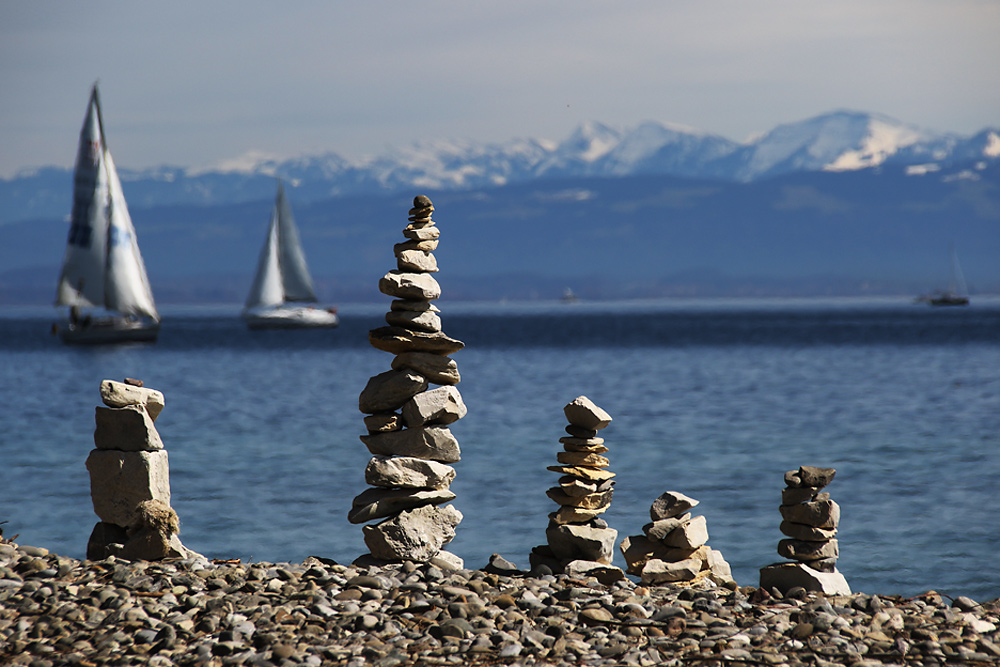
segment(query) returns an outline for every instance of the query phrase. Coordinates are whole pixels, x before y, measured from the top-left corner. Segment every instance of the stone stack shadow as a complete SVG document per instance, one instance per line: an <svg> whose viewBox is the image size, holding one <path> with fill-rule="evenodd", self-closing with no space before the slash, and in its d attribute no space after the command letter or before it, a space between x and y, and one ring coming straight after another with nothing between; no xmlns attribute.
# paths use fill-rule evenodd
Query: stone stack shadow
<svg viewBox="0 0 1000 667"><path fill-rule="evenodd" d="M363 526L364 541L374 560L428 562L435 558L455 567L462 567L461 559L441 548L453 539L462 514L448 502L456 497L449 487L456 474L450 464L460 461L459 443L447 426L466 415L467 409L455 385L461 380L456 362L447 356L462 349L465 344L444 334L438 308L432 302L441 296L441 288L432 274L439 270L434 255L440 232L432 218L434 207L429 197L417 196L409 213L409 223L402 232L407 240L393 246L398 268L386 274L379 282L380 292L394 298L385 319L388 325L369 331L369 342L374 348L395 354L390 370L371 378L359 397L359 410L365 414L367 434L360 437L373 455L365 470L365 480L371 487L355 498L348 516L350 523L381 522Z"/></svg>

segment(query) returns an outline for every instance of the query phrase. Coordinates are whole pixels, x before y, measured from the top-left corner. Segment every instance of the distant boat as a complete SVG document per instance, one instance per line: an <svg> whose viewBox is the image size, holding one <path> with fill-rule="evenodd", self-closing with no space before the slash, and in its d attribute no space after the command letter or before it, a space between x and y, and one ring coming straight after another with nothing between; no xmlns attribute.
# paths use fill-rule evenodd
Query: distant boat
<svg viewBox="0 0 1000 667"><path fill-rule="evenodd" d="M56 306L69 306L69 315L65 326L55 326L64 342L84 344L156 341L160 322L136 236L113 160L105 140L97 83L92 89L86 116L81 130L74 176L74 196L68 240L57 289Z"/></svg>
<svg viewBox="0 0 1000 667"><path fill-rule="evenodd" d="M257 270L242 316L250 329L332 328L338 326L339 320L335 308L321 308L316 306L299 304L315 304L317 300L312 279L309 272L289 204L286 199L283 186L279 180L275 203L266 240L259 258Z"/></svg>
<svg viewBox="0 0 1000 667"><path fill-rule="evenodd" d="M574 303L579 301L579 297L574 293L572 289L567 287L564 291L562 296L561 301L565 303Z"/></svg>
<svg viewBox="0 0 1000 667"><path fill-rule="evenodd" d="M931 293L920 296L917 300L933 306L961 306L968 305L970 301L967 288L954 246L951 247L951 264L952 276L947 290L937 290Z"/></svg>

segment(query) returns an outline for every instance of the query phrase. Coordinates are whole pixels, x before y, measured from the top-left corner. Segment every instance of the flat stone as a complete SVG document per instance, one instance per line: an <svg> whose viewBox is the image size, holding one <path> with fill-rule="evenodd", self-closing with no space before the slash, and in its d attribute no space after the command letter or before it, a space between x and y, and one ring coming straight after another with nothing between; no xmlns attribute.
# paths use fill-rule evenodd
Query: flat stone
<svg viewBox="0 0 1000 667"><path fill-rule="evenodd" d="M672 491L667 491L660 495L652 504L650 508L650 516L653 522L663 519L675 517L685 513L699 504L699 501L693 499L681 493Z"/></svg>
<svg viewBox="0 0 1000 667"><path fill-rule="evenodd" d="M608 480L616 476L616 474L608 470L597 468L591 468L583 466L574 466L559 465L555 466L548 466L547 470L560 473L564 475L570 475L588 481L601 481Z"/></svg>
<svg viewBox="0 0 1000 667"><path fill-rule="evenodd" d="M583 496L595 493L598 489L598 484L591 482L587 482L571 476L564 476L559 479L560 488L566 495L577 497Z"/></svg>
<svg viewBox="0 0 1000 667"><path fill-rule="evenodd" d="M546 492L550 499L563 506L570 506L582 509L599 509L608 507L612 501L613 493L613 488L601 493L595 493L582 496L572 496L567 494L559 487L553 487Z"/></svg>
<svg viewBox="0 0 1000 667"><path fill-rule="evenodd" d="M94 449L87 457L86 466L90 474L92 499L95 512L101 521L124 527L132 526L138 517L138 506L145 500L159 500L169 506L170 502L169 471L168 458L166 450L146 451L123 451Z"/></svg>
<svg viewBox="0 0 1000 667"><path fill-rule="evenodd" d="M441 297L441 287L431 275L426 273L406 272L396 270L385 274L380 280L378 286L382 293L395 298L417 300L432 300Z"/></svg>
<svg viewBox="0 0 1000 667"><path fill-rule="evenodd" d="M833 500L821 500L812 502L790 505L782 505L778 508L782 516L787 521L827 529L835 529L839 523L840 511L839 505Z"/></svg>
<svg viewBox="0 0 1000 667"><path fill-rule="evenodd" d="M387 456L408 456L446 463L459 462L461 454L458 442L447 427L439 426L427 426L429 427L409 428L398 431L361 436L362 440L372 454Z"/></svg>
<svg viewBox="0 0 1000 667"><path fill-rule="evenodd" d="M426 300L396 299L390 302L390 309L393 311L407 311L430 312L437 313L441 312L439 308L430 301Z"/></svg>
<svg viewBox="0 0 1000 667"><path fill-rule="evenodd" d="M580 439L590 439L598 436L599 431L596 429L590 429L572 424L568 424L565 428L565 431L572 437Z"/></svg>
<svg viewBox="0 0 1000 667"><path fill-rule="evenodd" d="M435 251L439 243L437 239L419 240L411 239L404 242L395 244L393 248L395 257L398 257L400 252L411 250L416 250L428 252Z"/></svg>
<svg viewBox="0 0 1000 667"><path fill-rule="evenodd" d="M100 387L101 399L106 406L115 408L133 405L143 405L151 418L154 422L165 405L163 393L150 388L139 387L124 383L111 380L103 380Z"/></svg>
<svg viewBox="0 0 1000 667"><path fill-rule="evenodd" d="M834 539L823 541L810 541L791 539L784 539L779 541L777 551L782 557L800 561L810 561L824 559L835 559L839 557L838 540Z"/></svg>
<svg viewBox="0 0 1000 667"><path fill-rule="evenodd" d="M603 468L610 465L609 459L599 454L587 452L572 452L564 451L557 453L557 461L562 464L573 466L582 466Z"/></svg>
<svg viewBox="0 0 1000 667"><path fill-rule="evenodd" d="M803 524L798 524L783 520L778 529L785 535L792 538L800 540L821 541L832 539L837 536L837 528L828 529L820 528Z"/></svg>
<svg viewBox="0 0 1000 667"><path fill-rule="evenodd" d="M569 451L598 452L599 453L608 451L608 447L604 446L605 440L599 437L581 438L569 436L560 438L559 442L564 445L564 450Z"/></svg>
<svg viewBox="0 0 1000 667"><path fill-rule="evenodd" d="M708 542L709 537L707 529L707 522L705 516L697 516L687 522L685 522L666 536L661 541L665 546L684 549L695 549Z"/></svg>
<svg viewBox="0 0 1000 667"><path fill-rule="evenodd" d="M371 486L437 489L447 488L455 477L456 473L453 467L434 461L411 457L391 457L375 455L369 462L365 471L365 482Z"/></svg>
<svg viewBox="0 0 1000 667"><path fill-rule="evenodd" d="M427 227L417 228L408 227L404 229L403 234L406 238L414 240L429 240L438 239L440 235L440 229L435 226L431 226Z"/></svg>
<svg viewBox="0 0 1000 667"><path fill-rule="evenodd" d="M656 540L652 540L642 535L626 537L619 546L627 565L628 574L640 575L644 564L651 559L661 560L667 562L677 562L693 558L701 560L707 560L708 547L704 546L694 549L683 549L669 547Z"/></svg>
<svg viewBox="0 0 1000 667"><path fill-rule="evenodd" d="M607 511L610 505L595 509L586 509L570 506L561 506L559 510L548 515L550 520L554 523L559 524L576 524L585 523L597 517Z"/></svg>
<svg viewBox="0 0 1000 667"><path fill-rule="evenodd" d="M422 311L398 310L386 312L385 320L389 325L401 327L411 330L432 333L441 331L442 327L442 322L440 316L436 313L429 310Z"/></svg>
<svg viewBox="0 0 1000 667"><path fill-rule="evenodd" d="M402 272L420 272L433 273L439 270L437 264L436 259L431 252L413 249L407 249L396 252L397 265L398 270Z"/></svg>
<svg viewBox="0 0 1000 667"><path fill-rule="evenodd" d="M461 378L456 361L443 355L426 352L404 352L395 357L390 366L396 370L408 368L422 375L431 383L442 385L453 385L459 383Z"/></svg>
<svg viewBox="0 0 1000 667"><path fill-rule="evenodd" d="M127 405L117 408L99 406L95 408L95 420L96 426L94 436L95 447L101 449L127 451L147 451L163 449L163 443L144 405Z"/></svg>
<svg viewBox="0 0 1000 667"><path fill-rule="evenodd" d="M365 415L364 420L365 426L369 433L378 433L398 430L402 428L403 424L401 415L393 412L387 413L378 413L370 415Z"/></svg>
<svg viewBox="0 0 1000 667"><path fill-rule="evenodd" d="M412 331L402 327L392 326L387 326L369 331L369 343L375 348L398 355L408 352L426 352L443 355L454 353L464 348L464 343L456 339L451 338L441 332L432 333Z"/></svg>
<svg viewBox="0 0 1000 667"><path fill-rule="evenodd" d="M689 559L673 562L669 562L654 558L649 560L644 564L640 573L640 579L643 584L653 584L690 581L697 577L703 566L703 561L696 559Z"/></svg>
<svg viewBox="0 0 1000 667"><path fill-rule="evenodd" d="M714 581L722 586L726 583L735 581L732 575L731 567L720 552L709 547L704 547L707 551L707 556L706 561Z"/></svg>
<svg viewBox="0 0 1000 667"><path fill-rule="evenodd" d="M462 514L451 505L443 506L428 505L403 512L392 518L375 525L368 525L363 527L364 540L372 555L377 558L389 561L400 560L410 560L418 562L426 562L437 556L443 546L454 538L456 526L462 521Z"/></svg>
<svg viewBox="0 0 1000 667"><path fill-rule="evenodd" d="M402 415L407 426L411 428L430 423L439 424L450 424L464 417L467 413L467 409L457 388L449 385L421 392L412 397L402 408Z"/></svg>
<svg viewBox="0 0 1000 667"><path fill-rule="evenodd" d="M564 407L564 413L570 424L592 430L601 430L611 423L612 417L605 411L585 396L579 396Z"/></svg>
<svg viewBox="0 0 1000 667"><path fill-rule="evenodd" d="M549 526L546 531L547 541L555 557L565 561L578 560L587 560L608 564L612 562L614 544L618 534L616 530L609 528L598 528L582 525L562 524Z"/></svg>
<svg viewBox="0 0 1000 667"><path fill-rule="evenodd" d="M448 489L400 489L370 488L355 497L351 510L348 514L348 521L357 524L394 515L402 511L426 505L436 505L451 501L457 496Z"/></svg>
<svg viewBox="0 0 1000 667"><path fill-rule="evenodd" d="M811 466L801 466L798 472L798 476L803 487L816 487L821 488L826 486L833 481L836 471L834 468L822 468Z"/></svg>
<svg viewBox="0 0 1000 667"><path fill-rule="evenodd" d="M687 519L680 517L674 517L663 519L647 524L643 528L643 533L652 540L661 541L671 532L685 523L685 521L690 520L690 514L686 514Z"/></svg>
<svg viewBox="0 0 1000 667"><path fill-rule="evenodd" d="M571 576L582 577L595 577L602 585L609 586L617 581L624 580L626 576L624 571L615 566L594 561L580 560L574 560L565 564L563 568L564 573Z"/></svg>
<svg viewBox="0 0 1000 667"><path fill-rule="evenodd" d="M809 591L820 592L827 595L851 595L851 590L847 581L839 571L829 572L819 572L802 563L777 563L760 569L760 588L767 590L776 588L783 593L796 587L801 587Z"/></svg>
<svg viewBox="0 0 1000 667"><path fill-rule="evenodd" d="M782 490L782 497L781 504L785 505L812 502L820 491L819 487L787 487Z"/></svg>
<svg viewBox="0 0 1000 667"><path fill-rule="evenodd" d="M359 397L359 411L370 414L395 411L415 395L427 389L428 381L422 376L410 370L390 370L371 377Z"/></svg>

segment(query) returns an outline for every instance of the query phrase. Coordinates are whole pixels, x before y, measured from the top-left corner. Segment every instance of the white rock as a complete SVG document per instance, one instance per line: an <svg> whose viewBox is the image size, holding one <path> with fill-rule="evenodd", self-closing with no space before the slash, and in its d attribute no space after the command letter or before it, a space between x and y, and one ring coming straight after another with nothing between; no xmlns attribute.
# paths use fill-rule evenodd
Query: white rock
<svg viewBox="0 0 1000 667"><path fill-rule="evenodd" d="M653 584L682 581L689 581L695 578L701 570L703 561L696 559L688 559L676 562L668 562L657 559L650 559L643 566L640 577L643 584Z"/></svg>
<svg viewBox="0 0 1000 667"><path fill-rule="evenodd" d="M442 331L442 322L440 316L436 313L429 310L422 311L408 310L391 310L386 313L385 319L388 324L394 326L399 326L407 329L431 333Z"/></svg>
<svg viewBox="0 0 1000 667"><path fill-rule="evenodd" d="M128 405L144 405L151 419L155 421L164 406L164 398L162 393L154 389L134 386L111 380L103 380L100 387L100 393L103 403L110 407L124 407Z"/></svg>
<svg viewBox="0 0 1000 667"><path fill-rule="evenodd" d="M455 477L456 473L453 467L434 461L411 457L391 457L376 455L369 462L365 471L365 482L371 486L439 489L448 487Z"/></svg>
<svg viewBox="0 0 1000 667"><path fill-rule="evenodd" d="M425 506L403 512L392 518L375 525L364 526L363 531L365 544L375 558L391 561L398 560L410 560L420 562L427 562L439 554L443 546L454 538L456 526L462 521L462 514L451 505L443 506Z"/></svg>
<svg viewBox="0 0 1000 667"><path fill-rule="evenodd" d="M94 449L90 454L85 465L90 473L92 499L95 512L102 521L124 527L131 526L137 518L139 504L147 500L159 500L170 506L169 470L168 459L166 450L132 452Z"/></svg>
<svg viewBox="0 0 1000 667"><path fill-rule="evenodd" d="M698 505L700 502L681 493L672 491L667 491L660 495L652 504L650 508L650 513L651 519L655 522L664 519L675 517L685 513L689 510Z"/></svg>
<svg viewBox="0 0 1000 667"><path fill-rule="evenodd" d="M676 528L668 534L661 540L663 544L669 547L688 549L692 549L697 548L707 543L709 537L707 529L707 522L705 516L697 516Z"/></svg>
<svg viewBox="0 0 1000 667"><path fill-rule="evenodd" d="M453 500L457 494L446 489L389 489L377 487L368 489L357 496L354 500L348 518L351 523L361 523L394 515L402 511L428 505L436 505Z"/></svg>
<svg viewBox="0 0 1000 667"><path fill-rule="evenodd" d="M605 428L612 420L611 416L585 396L579 396L564 407L564 413L570 424L586 429L597 430Z"/></svg>
<svg viewBox="0 0 1000 667"><path fill-rule="evenodd" d="M395 298L417 300L432 300L441 297L441 287L430 274L398 271L389 271L379 282L379 289L382 293Z"/></svg>
<svg viewBox="0 0 1000 667"><path fill-rule="evenodd" d="M411 272L425 272L431 273L439 271L434 255L430 252L414 249L396 250L397 266L400 271Z"/></svg>
<svg viewBox="0 0 1000 667"><path fill-rule="evenodd" d="M402 412L405 423L410 428L422 426L429 423L444 424L450 424L464 417L467 413L467 409L457 388L453 386L443 386L416 394L407 403L403 405Z"/></svg>
<svg viewBox="0 0 1000 667"><path fill-rule="evenodd" d="M608 564L612 562L614 545L618 534L616 530L609 528L600 528L584 525L563 524L551 526L545 531L549 546L556 558L566 561L577 560L587 560Z"/></svg>
<svg viewBox="0 0 1000 667"><path fill-rule="evenodd" d="M777 563L760 569L760 586L766 590L776 588L783 593L793 588L801 586L809 591L821 592L828 595L850 595L851 591L845 577L838 571L827 573L814 570L803 563Z"/></svg>
<svg viewBox="0 0 1000 667"><path fill-rule="evenodd" d="M460 460L461 454L458 442L446 426L429 426L417 428L409 428L397 431L360 436L362 440L372 454L388 456L408 456L446 463L454 463Z"/></svg>

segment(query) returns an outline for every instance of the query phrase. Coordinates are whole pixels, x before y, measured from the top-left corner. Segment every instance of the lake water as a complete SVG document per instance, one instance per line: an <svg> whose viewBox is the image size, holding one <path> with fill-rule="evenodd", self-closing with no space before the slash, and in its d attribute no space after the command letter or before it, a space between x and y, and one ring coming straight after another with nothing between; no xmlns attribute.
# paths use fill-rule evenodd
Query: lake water
<svg viewBox="0 0 1000 667"><path fill-rule="evenodd" d="M652 500L665 490L678 490L701 501L695 512L706 515L712 547L722 551L740 585L757 585L759 567L775 562L783 472L805 464L838 469L829 491L842 508L839 566L855 591L912 596L930 589L985 600L1000 597L1000 299L979 298L968 308L935 309L898 299L855 300L485 304L439 302L446 332L468 344L456 355L469 416L452 426L464 452L452 488L465 518L449 548L476 569L496 551L526 569L531 546L543 543L547 514L556 507L546 496L565 423L563 405L585 394L615 418L604 432L618 485L607 521L623 536L640 534ZM0 308L0 519L5 536L81 559L94 522L85 461L90 450L101 379L136 377L165 394L166 407L156 423L170 456L172 504L180 516L184 544L211 558L297 562L314 554L347 563L365 551L360 528L345 519L353 497L366 488L362 474L369 455L358 437L364 430L356 399L369 377L388 369L392 356L367 345L367 330L382 325L387 304L342 306L342 326L332 331L248 332L234 307L165 308L159 343L94 349L66 348L48 333L54 312L46 308Z"/></svg>

